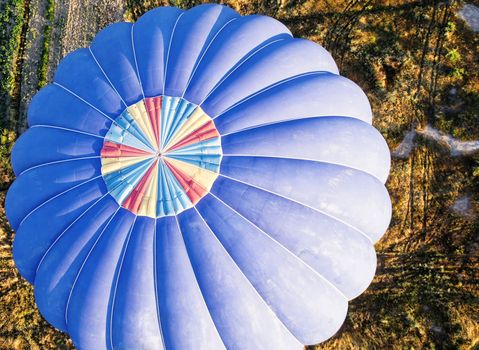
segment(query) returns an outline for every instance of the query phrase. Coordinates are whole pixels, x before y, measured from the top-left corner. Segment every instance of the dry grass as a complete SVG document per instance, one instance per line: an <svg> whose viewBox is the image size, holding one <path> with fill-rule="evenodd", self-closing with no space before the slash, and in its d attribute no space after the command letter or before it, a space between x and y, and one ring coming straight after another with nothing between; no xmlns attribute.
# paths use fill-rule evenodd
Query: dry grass
<svg viewBox="0 0 479 350"><path fill-rule="evenodd" d="M479 275L479 217L478 212L479 156L452 157L446 148L417 136L412 152L407 159L393 159L390 177L387 184L393 204L393 218L389 229L377 246L379 264L376 277L368 290L350 303L350 311L341 331L329 341L311 349L477 349L479 345ZM390 0L378 1L343 0L339 1L305 0L230 0L225 2L244 14L261 13L276 17L288 25L295 35L317 41L331 51L343 74L358 83L367 93L372 105L375 117L374 123L384 136L392 150L400 143L407 131L431 125L462 140L479 139L479 36L473 34L455 14L460 4L455 2ZM55 330L42 319L34 305L32 289L16 272L11 255L12 232L0 207L0 349L40 349L73 348L67 336ZM202 2L194 0L122 1L96 1L56 0L55 5L55 20L53 26L49 72L50 77L61 57L76 48L86 46L97 31L107 24L123 19L134 20L150 8L168 3L186 8ZM36 90L26 74L35 71L34 49L39 41L33 32L40 32L42 7L46 1L30 1L31 20L26 37L26 51L21 88L24 106ZM0 147L2 186L0 203L12 178L7 162L12 140L6 140ZM455 201L465 195L472 199L472 215L462 216L451 209ZM16 135L11 124L3 122L10 139ZM16 111L19 122L24 123L25 111L24 107Z"/></svg>

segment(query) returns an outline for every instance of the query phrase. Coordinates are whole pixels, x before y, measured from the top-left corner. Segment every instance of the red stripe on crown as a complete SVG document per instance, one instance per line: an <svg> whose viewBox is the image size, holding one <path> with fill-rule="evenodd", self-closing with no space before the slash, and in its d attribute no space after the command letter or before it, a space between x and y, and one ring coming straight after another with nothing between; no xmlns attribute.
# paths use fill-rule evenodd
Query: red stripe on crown
<svg viewBox="0 0 479 350"><path fill-rule="evenodd" d="M185 147L194 143L198 143L210 139L220 136L212 120L211 120L182 139L181 139L175 144L168 148L167 151L171 151L180 148Z"/></svg>
<svg viewBox="0 0 479 350"><path fill-rule="evenodd" d="M194 179L178 169L174 166L165 158L165 163L172 172L179 182L184 189L189 198L193 204L196 204L208 191L195 182Z"/></svg>
<svg viewBox="0 0 479 350"><path fill-rule="evenodd" d="M161 118L162 100L162 96L158 97L148 98L144 99L145 103L146 109L148 113L151 125L152 125L154 135L158 144L160 144L161 136Z"/></svg>
<svg viewBox="0 0 479 350"><path fill-rule="evenodd" d="M133 190L122 204L124 208L128 209L134 213L137 213L153 173L153 171L157 165L158 160L155 160L146 173L135 187Z"/></svg>
<svg viewBox="0 0 479 350"><path fill-rule="evenodd" d="M123 144L119 144L109 141L105 141L103 147L101 151L101 158L131 157L151 155L149 152L142 150L129 146Z"/></svg>

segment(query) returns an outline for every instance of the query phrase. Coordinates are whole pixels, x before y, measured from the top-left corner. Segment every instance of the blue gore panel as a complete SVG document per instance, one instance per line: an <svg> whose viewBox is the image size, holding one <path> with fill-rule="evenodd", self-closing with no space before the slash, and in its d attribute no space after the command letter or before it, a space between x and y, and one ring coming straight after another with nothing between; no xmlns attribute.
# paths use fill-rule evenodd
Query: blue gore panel
<svg viewBox="0 0 479 350"><path fill-rule="evenodd" d="M121 208L112 217L111 221L106 225L104 230L98 238L89 254L84 261L76 281L71 291L70 299L65 312L69 334L79 349L92 349L100 345L109 348L109 332L111 319L108 314L108 308L111 304L115 273L119 266L121 255L134 220L134 215L128 211Z"/></svg>
<svg viewBox="0 0 479 350"><path fill-rule="evenodd" d="M211 193L259 228L267 233L273 238L303 260L322 275L350 299L354 298L365 290L374 276L376 264L376 257L374 249L369 238L353 228L327 215L313 209L279 196L239 182L220 177L215 183ZM287 212L289 217L284 218Z"/></svg>
<svg viewBox="0 0 479 350"><path fill-rule="evenodd" d="M213 118L242 100L272 85L279 84L283 81L308 72L323 71L337 74L338 72L335 62L327 51L317 44L307 40L288 38L274 42L258 51L231 73L209 96L201 106L205 112ZM316 57L312 61L311 57Z"/></svg>
<svg viewBox="0 0 479 350"><path fill-rule="evenodd" d="M65 312L71 290L83 263L95 243L118 208L117 203L108 195L88 209L84 213L72 226L65 230L49 248L38 267L35 278L35 300L42 315L56 328L67 331Z"/></svg>
<svg viewBox="0 0 479 350"><path fill-rule="evenodd" d="M391 216L391 208L388 194L386 188L378 179L364 172L334 164L301 160L261 157L233 157L225 156L222 162L221 173L228 177L294 200L319 210L362 231L375 243L387 229ZM366 202L367 206L362 204Z"/></svg>
<svg viewBox="0 0 479 350"><path fill-rule="evenodd" d="M169 216L158 220L156 226L155 258L156 264L156 287L158 299L158 311L162 326L164 340L166 349L226 349L212 319L198 284L188 256L182 235L180 231L175 217ZM182 336L178 329L185 331L188 337Z"/></svg>
<svg viewBox="0 0 479 350"><path fill-rule="evenodd" d="M19 227L16 228L16 234L13 246L13 254L16 265L23 277L33 283L35 276L37 267L43 255L58 236L76 220L91 206L106 194L106 187L102 179L96 179L74 188L66 192L59 196L55 197L34 209L29 215L25 217Z"/></svg>
<svg viewBox="0 0 479 350"><path fill-rule="evenodd" d="M12 151L11 162L16 175L18 176L24 171L32 167L56 161L73 159L83 157L98 157L103 144L103 139L98 137L56 128L38 127L34 127L27 130L16 142Z"/></svg>
<svg viewBox="0 0 479 350"><path fill-rule="evenodd" d="M329 163L338 164L364 171L378 178L384 183L388 175L390 164L390 156L388 146L378 131L366 123L356 119L344 117L321 117L301 119L254 128L222 137L223 155L245 155L314 160Z"/></svg>
<svg viewBox="0 0 479 350"><path fill-rule="evenodd" d="M183 11L175 7L161 7L149 11L145 14L133 25L132 33L132 38L139 75L143 91L146 97L152 97L162 95L164 91L165 68L172 35L176 22Z"/></svg>
<svg viewBox="0 0 479 350"><path fill-rule="evenodd" d="M139 101L143 96L142 90L136 68L136 63L131 40L132 24L124 22L110 25L97 34L91 44L90 49L97 63L106 77L107 77L112 86L118 93L122 100L126 105L130 105Z"/></svg>
<svg viewBox="0 0 479 350"><path fill-rule="evenodd" d="M323 116L343 116L356 118L371 124L372 120L371 108L365 94L356 84L344 77L326 72L315 72L301 75L265 90L255 95L215 118L215 123L222 135L237 132L249 128L267 124L298 119Z"/></svg>
<svg viewBox="0 0 479 350"><path fill-rule="evenodd" d="M62 127L76 130L104 137L112 122L111 118L95 109L74 95L59 86L54 84L50 84L40 90L34 97L29 105L28 114L28 122L30 126L39 125L48 125Z"/></svg>
<svg viewBox="0 0 479 350"><path fill-rule="evenodd" d="M125 247L118 270L112 293L113 297L110 310L111 324L111 349L132 349L136 348L145 349L161 349L162 338L157 310L157 299L154 278L154 244L155 220L147 217L138 217L133 227Z"/></svg>
<svg viewBox="0 0 479 350"><path fill-rule="evenodd" d="M5 208L8 220L13 227L18 227L19 223L35 208L44 202L57 195L73 187L78 186L91 179L100 176L100 158L91 158L74 161L67 161L34 168L24 173L13 183L8 192L5 202Z"/></svg>
<svg viewBox="0 0 479 350"><path fill-rule="evenodd" d="M206 224L198 212L194 208L181 213L178 217L180 227L185 243L199 286L217 329L227 349L235 348L236 344L241 344L242 349L256 349L261 348L261 344L268 344L275 349L303 349L301 345L274 314L245 276L221 243Z"/></svg>
<svg viewBox="0 0 479 350"><path fill-rule="evenodd" d="M218 32L230 21L239 17L239 14L227 6L220 6L213 4L203 4L183 13L176 24L170 47L169 46L168 63L166 69L165 88L164 95L177 96L181 97L184 93L190 78L195 68L203 54Z"/></svg>

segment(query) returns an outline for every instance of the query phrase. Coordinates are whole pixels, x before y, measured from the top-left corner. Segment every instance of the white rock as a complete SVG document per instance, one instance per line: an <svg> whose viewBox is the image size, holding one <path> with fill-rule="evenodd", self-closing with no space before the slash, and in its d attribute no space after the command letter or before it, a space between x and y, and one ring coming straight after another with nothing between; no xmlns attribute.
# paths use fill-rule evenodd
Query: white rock
<svg viewBox="0 0 479 350"><path fill-rule="evenodd" d="M415 130L411 130L406 133L406 134L403 140L392 153L392 157L403 159L407 159L413 149L414 145L414 141L416 134Z"/></svg>
<svg viewBox="0 0 479 350"><path fill-rule="evenodd" d="M456 200L452 207L452 210L461 216L470 218L475 217L471 202L471 197L468 195L464 195Z"/></svg>

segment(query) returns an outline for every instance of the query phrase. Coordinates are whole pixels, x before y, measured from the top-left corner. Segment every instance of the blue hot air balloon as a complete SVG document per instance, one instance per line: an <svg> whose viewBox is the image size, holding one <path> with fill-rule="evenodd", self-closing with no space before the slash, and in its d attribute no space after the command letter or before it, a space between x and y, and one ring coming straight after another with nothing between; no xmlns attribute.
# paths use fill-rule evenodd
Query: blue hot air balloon
<svg viewBox="0 0 479 350"><path fill-rule="evenodd" d="M373 245L387 229L391 214L390 200L384 184L389 172L390 156L385 140L371 124L372 116L367 97L357 85L338 74L337 66L326 50L311 41L293 38L286 26L266 16L241 16L229 7L209 4L183 11L172 6L151 10L134 23L116 23L99 32L89 47L76 50L62 60L51 82L32 99L28 113L29 129L17 140L12 153L12 164L17 178L7 193L6 208L9 221L16 233L13 249L17 269L34 286L36 302L43 316L55 327L69 334L79 349L295 349L326 340L342 326L349 301L365 290L375 274L376 257Z"/></svg>

